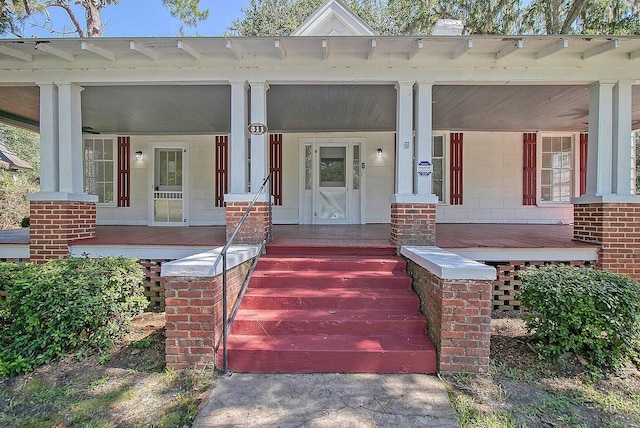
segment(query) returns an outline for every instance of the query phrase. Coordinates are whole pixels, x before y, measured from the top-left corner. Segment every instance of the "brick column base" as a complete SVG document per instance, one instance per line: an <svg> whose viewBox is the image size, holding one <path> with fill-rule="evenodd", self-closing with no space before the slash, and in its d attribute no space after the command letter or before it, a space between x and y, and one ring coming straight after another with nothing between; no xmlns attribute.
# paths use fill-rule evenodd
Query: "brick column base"
<svg viewBox="0 0 640 428"><path fill-rule="evenodd" d="M435 204L421 203L391 203L391 237L392 241L398 248L406 245L429 246L435 245L435 237L436 209Z"/></svg>
<svg viewBox="0 0 640 428"><path fill-rule="evenodd" d="M640 203L588 203L574 205L574 240L600 244L599 257L595 267L612 272L627 275L636 280L640 280Z"/></svg>
<svg viewBox="0 0 640 428"><path fill-rule="evenodd" d="M437 350L438 356L438 372L443 373L459 373L463 372L480 373L488 373L490 353L492 295L492 280L448 280L439 278L413 261L408 261L408 269L413 279L414 288L420 297L422 311L426 316L429 336Z"/></svg>
<svg viewBox="0 0 640 428"><path fill-rule="evenodd" d="M49 260L69 257L69 242L75 240L95 237L96 215L96 204L92 202L68 201L30 201L30 224L29 228L30 242L30 262L43 263Z"/></svg>
<svg viewBox="0 0 640 428"><path fill-rule="evenodd" d="M222 275L214 277L165 277L166 344L166 366L177 370L189 368L202 369L216 366L215 351L221 341L222 333ZM251 267L252 259L229 270L227 274L228 296L228 308L229 314L237 300L245 279Z"/></svg>
<svg viewBox="0 0 640 428"><path fill-rule="evenodd" d="M269 206L268 202L256 202L237 235L234 243L251 244L258 244L263 241L270 226ZM226 202L226 236L227 240L230 238L235 228L249 206L251 202Z"/></svg>

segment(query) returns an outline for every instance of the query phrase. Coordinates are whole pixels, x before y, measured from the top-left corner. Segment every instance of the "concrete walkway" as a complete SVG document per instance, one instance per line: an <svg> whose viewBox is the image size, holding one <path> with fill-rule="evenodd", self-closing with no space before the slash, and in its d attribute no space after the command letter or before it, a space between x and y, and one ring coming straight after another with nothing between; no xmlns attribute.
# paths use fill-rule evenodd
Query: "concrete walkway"
<svg viewBox="0 0 640 428"><path fill-rule="evenodd" d="M439 427L453 428L458 426L443 383L435 376L419 375L335 374L234 374L219 378L206 404L199 413L193 425L194 428L217 427Z"/></svg>

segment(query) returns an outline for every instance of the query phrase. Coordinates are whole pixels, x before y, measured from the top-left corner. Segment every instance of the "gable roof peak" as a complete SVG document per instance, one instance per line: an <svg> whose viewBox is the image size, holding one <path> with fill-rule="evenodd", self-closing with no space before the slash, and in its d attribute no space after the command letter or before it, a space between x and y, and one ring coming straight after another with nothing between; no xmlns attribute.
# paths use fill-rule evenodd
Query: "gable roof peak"
<svg viewBox="0 0 640 428"><path fill-rule="evenodd" d="M373 36L378 34L369 25L352 11L343 3L339 0L327 0L324 4L319 7L310 17L290 35L295 36Z"/></svg>

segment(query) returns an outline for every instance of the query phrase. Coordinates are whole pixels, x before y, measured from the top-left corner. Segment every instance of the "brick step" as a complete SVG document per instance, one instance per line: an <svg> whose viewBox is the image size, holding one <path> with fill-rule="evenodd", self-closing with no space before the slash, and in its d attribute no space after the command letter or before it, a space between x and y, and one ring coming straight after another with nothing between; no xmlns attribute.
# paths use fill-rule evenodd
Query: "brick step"
<svg viewBox="0 0 640 428"><path fill-rule="evenodd" d="M344 256L330 257L326 256L308 257L286 257L266 256L260 258L257 267L258 270L296 271L320 271L324 270L337 271L389 271L394 272L399 271L403 272L407 269L405 260L399 257L366 257Z"/></svg>
<svg viewBox="0 0 640 428"><path fill-rule="evenodd" d="M253 373L327 373L331 372L346 373L434 373L436 369L435 348L425 335L340 336L326 335L259 336L247 335L231 335L228 342L228 367L230 371Z"/></svg>
<svg viewBox="0 0 640 428"><path fill-rule="evenodd" d="M426 334L426 327L425 318L418 313L411 314L406 311L388 310L276 310L242 309L237 314L232 325L231 334L246 335L262 335L277 336L297 334L364 335L362 336L389 334L422 335Z"/></svg>
<svg viewBox="0 0 640 428"><path fill-rule="evenodd" d="M302 287L313 288L348 288L353 287L365 280L368 288L409 289L411 286L411 278L406 274L402 274L398 272L376 271L299 271L295 272L291 271L273 271L275 270L261 271L256 270L251 279L251 288L298 288Z"/></svg>
<svg viewBox="0 0 640 428"><path fill-rule="evenodd" d="M364 308L371 310L378 309L396 309L417 310L419 303L418 297L411 290L356 288L330 288L322 289L304 288L300 289L280 288L254 288L250 286L243 299L241 308L246 309L323 309L330 310Z"/></svg>
<svg viewBox="0 0 640 428"><path fill-rule="evenodd" d="M268 244L266 247L266 254L270 256L299 256L297 257L309 256L395 256L397 251L396 246L392 245L384 246L344 246L340 247L320 246L309 246Z"/></svg>

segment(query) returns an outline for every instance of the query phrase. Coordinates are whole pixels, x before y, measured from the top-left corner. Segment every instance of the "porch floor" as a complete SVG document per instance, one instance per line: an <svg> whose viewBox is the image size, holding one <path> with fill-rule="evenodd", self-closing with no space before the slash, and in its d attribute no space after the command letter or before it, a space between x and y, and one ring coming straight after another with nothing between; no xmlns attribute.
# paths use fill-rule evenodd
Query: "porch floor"
<svg viewBox="0 0 640 428"><path fill-rule="evenodd" d="M436 245L446 249L461 248L593 248L593 244L573 240L573 225L505 224L437 224L436 233ZM71 243L86 246L178 246L217 247L225 244L225 226L167 227L127 226L97 226L95 238L81 240ZM365 225L273 225L273 244L279 245L314 246L370 246L377 247L390 245L390 224L369 224ZM29 244L28 228L0 231L0 244Z"/></svg>

